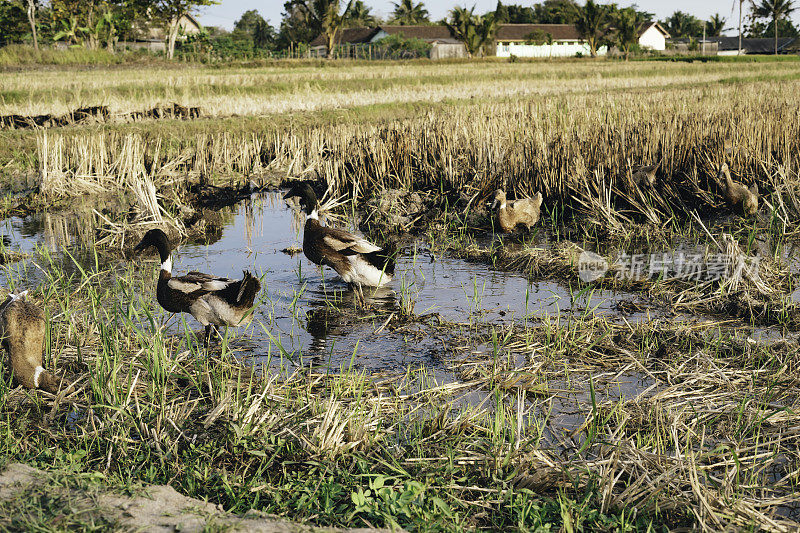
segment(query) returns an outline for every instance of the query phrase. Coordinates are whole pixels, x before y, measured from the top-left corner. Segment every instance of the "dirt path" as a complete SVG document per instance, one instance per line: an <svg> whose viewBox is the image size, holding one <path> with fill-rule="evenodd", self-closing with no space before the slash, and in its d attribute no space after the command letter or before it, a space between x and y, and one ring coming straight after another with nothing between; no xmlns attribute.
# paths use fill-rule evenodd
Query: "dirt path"
<svg viewBox="0 0 800 533"><path fill-rule="evenodd" d="M152 486L142 490L140 496L124 496L85 482L72 483L68 474L61 477L18 463L12 463L5 468L0 477L0 530L15 529L28 530L39 527L75 530L95 530L100 529L155 532L244 531L279 533L348 531L365 533L380 531L373 529L358 529L344 530L307 526L255 511L239 516L224 512L217 505L184 496L169 486Z"/></svg>

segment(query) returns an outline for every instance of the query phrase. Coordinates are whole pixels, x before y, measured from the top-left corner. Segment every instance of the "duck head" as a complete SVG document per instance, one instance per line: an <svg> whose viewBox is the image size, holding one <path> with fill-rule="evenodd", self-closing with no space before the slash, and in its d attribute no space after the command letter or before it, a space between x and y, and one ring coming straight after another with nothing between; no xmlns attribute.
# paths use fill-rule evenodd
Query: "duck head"
<svg viewBox="0 0 800 533"><path fill-rule="evenodd" d="M493 201L490 208L495 209L498 205L502 208L506 203L506 194L502 189L498 189L494 192Z"/></svg>
<svg viewBox="0 0 800 533"><path fill-rule="evenodd" d="M134 247L134 252L138 254L150 247L155 247L159 254L162 264L162 269L171 272L171 265L170 256L171 244L166 234L160 229L156 228L148 231L144 236L141 242Z"/></svg>
<svg viewBox="0 0 800 533"><path fill-rule="evenodd" d="M287 199L294 197L298 197L301 205L309 215L309 216L317 211L317 197L314 191L308 183L297 183L291 187L287 193L282 198Z"/></svg>

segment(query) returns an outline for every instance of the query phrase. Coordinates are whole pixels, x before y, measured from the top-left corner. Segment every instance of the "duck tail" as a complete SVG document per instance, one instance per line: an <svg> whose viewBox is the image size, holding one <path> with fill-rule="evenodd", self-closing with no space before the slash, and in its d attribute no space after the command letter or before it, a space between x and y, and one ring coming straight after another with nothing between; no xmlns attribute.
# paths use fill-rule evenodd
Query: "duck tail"
<svg viewBox="0 0 800 533"><path fill-rule="evenodd" d="M261 289L261 285L259 279L255 277L248 271L243 271L243 277L240 284L239 292L237 296L236 303L241 306L248 307L246 308L252 307L256 296Z"/></svg>
<svg viewBox="0 0 800 533"><path fill-rule="evenodd" d="M394 241L390 241L381 249L364 255L365 259L376 268L390 275L393 275L395 271L395 262L397 254L397 243Z"/></svg>

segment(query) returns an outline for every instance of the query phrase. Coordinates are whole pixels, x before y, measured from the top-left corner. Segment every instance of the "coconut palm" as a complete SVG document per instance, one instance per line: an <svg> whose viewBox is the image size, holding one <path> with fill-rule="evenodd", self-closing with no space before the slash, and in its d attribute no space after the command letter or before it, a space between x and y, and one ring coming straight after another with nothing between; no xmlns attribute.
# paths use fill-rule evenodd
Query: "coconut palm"
<svg viewBox="0 0 800 533"><path fill-rule="evenodd" d="M399 2L393 3L394 7L392 22L399 25L412 25L428 23L428 19L429 13L422 2L414 4L413 0L400 0Z"/></svg>
<svg viewBox="0 0 800 533"><path fill-rule="evenodd" d="M341 8L341 0L293 0L286 4L287 11L290 8L295 9L308 27L317 29L325 34L328 53L328 57L332 58L338 34L348 19L354 0L349 0L343 12Z"/></svg>
<svg viewBox="0 0 800 533"><path fill-rule="evenodd" d="M702 36L703 28L703 22L692 15L681 11L675 11L670 17L665 20L664 24L667 29L673 38L689 38Z"/></svg>
<svg viewBox="0 0 800 533"><path fill-rule="evenodd" d="M362 0L355 0L350 9L346 23L348 27L375 26L378 24L378 20L371 12L370 7L366 6Z"/></svg>
<svg viewBox="0 0 800 533"><path fill-rule="evenodd" d="M340 31L349 17L349 13L354 0L349 1L343 12L340 12L340 0L327 0L327 8L323 11L322 26L327 38L327 43L328 57L332 59L337 36Z"/></svg>
<svg viewBox="0 0 800 533"><path fill-rule="evenodd" d="M626 62L629 58L631 47L638 42L638 27L636 11L632 8L626 8L618 10L614 19L615 32L614 37L614 43L623 55Z"/></svg>
<svg viewBox="0 0 800 533"><path fill-rule="evenodd" d="M577 18L575 24L577 31L586 41L589 46L591 56L596 57L598 48L608 29L611 10L609 6L596 3L594 0L586 0L586 4L582 7L579 6L574 8Z"/></svg>
<svg viewBox="0 0 800 533"><path fill-rule="evenodd" d="M469 10L463 7L455 7L450 14L450 20L446 24L455 37L457 39L464 43L467 52L469 57L476 55L483 55L485 48L493 41L498 25L493 12L482 16L474 14L475 5Z"/></svg>
<svg viewBox="0 0 800 533"><path fill-rule="evenodd" d="M727 20L719 14L717 13L710 18L707 24L707 33L709 37L719 37L724 29L725 24Z"/></svg>
<svg viewBox="0 0 800 533"><path fill-rule="evenodd" d="M786 17L796 9L793 5L793 0L762 0L758 3L753 0L751 0L754 16L761 18L768 18L772 19L774 30L774 54L778 55L778 22Z"/></svg>

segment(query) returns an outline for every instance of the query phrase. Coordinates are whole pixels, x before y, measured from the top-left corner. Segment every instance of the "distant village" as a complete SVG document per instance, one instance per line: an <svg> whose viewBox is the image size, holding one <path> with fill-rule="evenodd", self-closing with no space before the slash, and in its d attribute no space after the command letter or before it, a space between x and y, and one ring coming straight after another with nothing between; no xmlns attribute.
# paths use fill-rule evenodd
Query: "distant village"
<svg viewBox="0 0 800 533"><path fill-rule="evenodd" d="M75 0L53 0L44 7L30 0L26 10L22 3L4 2L0 5L0 45L23 43L38 47L106 49L111 53L138 51L199 59L309 57L376 59L402 59L420 57L435 59L495 56L505 58L553 58L576 57L698 54L697 55L800 54L800 34L790 18L795 9L794 0L735 1L730 19L718 14L705 21L679 10L661 21L652 13L593 0L546 0L526 5L497 3L495 10L476 14L475 9L455 6L443 20L432 20L423 1L399 0L385 21L374 15L364 0L286 0L283 15L276 27L254 10L244 12L231 30L201 25L195 15L205 7L220 3L213 0L143 0L134 4L121 0L96 5Z"/></svg>

